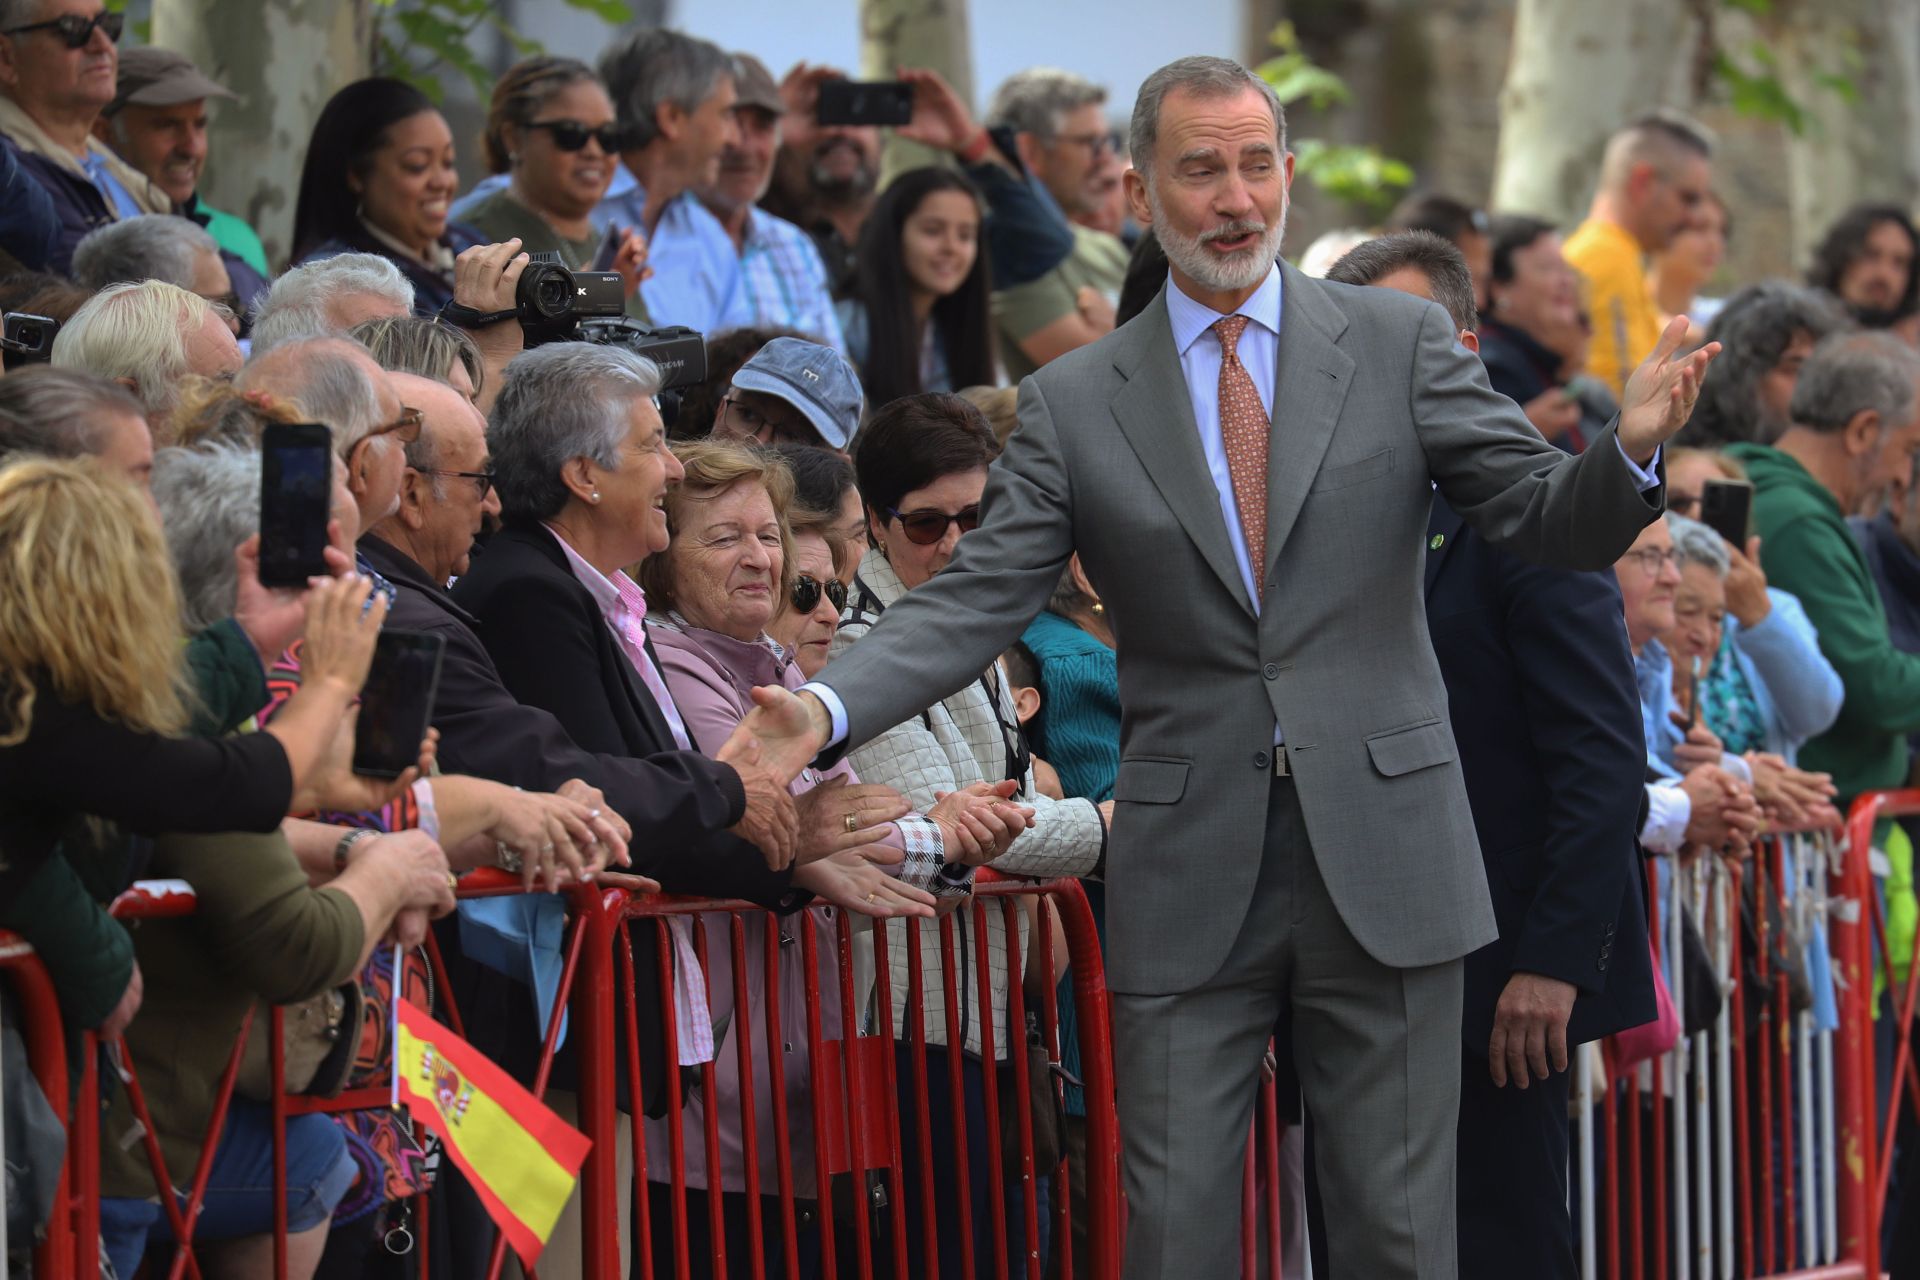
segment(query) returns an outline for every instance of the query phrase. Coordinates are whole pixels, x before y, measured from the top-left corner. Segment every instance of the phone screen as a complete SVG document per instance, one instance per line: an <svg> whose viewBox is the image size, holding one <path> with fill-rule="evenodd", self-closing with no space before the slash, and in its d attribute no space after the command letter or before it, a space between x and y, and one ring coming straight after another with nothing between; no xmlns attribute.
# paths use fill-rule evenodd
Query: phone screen
<svg viewBox="0 0 1920 1280"><path fill-rule="evenodd" d="M360 710L355 730L354 773L394 778L416 763L430 722L445 643L442 637L425 632L385 629L378 636L368 677L362 689Z"/></svg>
<svg viewBox="0 0 1920 1280"><path fill-rule="evenodd" d="M1703 485L1700 520L1736 548L1745 550L1748 532L1753 487L1748 482L1709 478Z"/></svg>
<svg viewBox="0 0 1920 1280"><path fill-rule="evenodd" d="M270 424L263 434L260 545L260 579L266 586L303 587L310 578L328 574L325 558L333 482L332 435L326 425L308 424Z"/></svg>
<svg viewBox="0 0 1920 1280"><path fill-rule="evenodd" d="M816 106L816 120L823 125L862 126L899 126L912 121L914 92L911 85L897 81L852 81L832 79L820 82Z"/></svg>

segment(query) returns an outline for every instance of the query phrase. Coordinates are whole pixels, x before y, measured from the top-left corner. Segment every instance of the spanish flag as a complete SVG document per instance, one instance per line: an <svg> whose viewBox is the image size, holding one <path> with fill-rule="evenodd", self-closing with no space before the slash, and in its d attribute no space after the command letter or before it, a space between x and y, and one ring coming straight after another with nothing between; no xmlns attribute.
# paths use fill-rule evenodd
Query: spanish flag
<svg viewBox="0 0 1920 1280"><path fill-rule="evenodd" d="M396 1100L405 1104L415 1120L440 1138L456 1166L465 1174L524 1265L533 1266L577 1180L591 1142L479 1052L416 1005L396 999L394 1051Z"/></svg>

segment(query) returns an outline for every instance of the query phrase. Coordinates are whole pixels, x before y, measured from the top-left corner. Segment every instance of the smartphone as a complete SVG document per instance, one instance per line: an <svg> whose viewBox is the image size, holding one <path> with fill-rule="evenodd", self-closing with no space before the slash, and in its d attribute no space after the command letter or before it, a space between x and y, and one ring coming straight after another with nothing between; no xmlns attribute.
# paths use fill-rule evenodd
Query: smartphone
<svg viewBox="0 0 1920 1280"><path fill-rule="evenodd" d="M819 84L815 120L822 125L867 126L898 126L907 124L912 120L914 93L912 85L896 81L868 81L824 80Z"/></svg>
<svg viewBox="0 0 1920 1280"><path fill-rule="evenodd" d="M383 628L378 637L368 676L362 689L352 768L356 774L394 778L417 763L421 745L429 727L445 645L444 637L430 633Z"/></svg>
<svg viewBox="0 0 1920 1280"><path fill-rule="evenodd" d="M332 432L326 425L311 423L269 424L263 433L259 579L264 585L276 587L304 587L310 578L328 574L324 553L327 546L333 482Z"/></svg>
<svg viewBox="0 0 1920 1280"><path fill-rule="evenodd" d="M619 223L610 223L598 246L594 256L586 269L593 272L611 272L621 246L625 239L627 228Z"/></svg>
<svg viewBox="0 0 1920 1280"><path fill-rule="evenodd" d="M1739 550L1746 550L1753 487L1748 482L1720 479L1710 479L1704 482L1699 519Z"/></svg>

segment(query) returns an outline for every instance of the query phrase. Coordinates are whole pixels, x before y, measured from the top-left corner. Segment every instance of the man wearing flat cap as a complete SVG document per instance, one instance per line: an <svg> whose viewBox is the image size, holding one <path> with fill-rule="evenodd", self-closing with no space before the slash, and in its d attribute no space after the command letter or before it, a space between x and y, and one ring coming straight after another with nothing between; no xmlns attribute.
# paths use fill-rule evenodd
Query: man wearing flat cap
<svg viewBox="0 0 1920 1280"><path fill-rule="evenodd" d="M203 74L185 55L163 48L144 46L121 50L115 94L94 125L95 135L168 197L181 215L203 226L221 247L242 313L265 288L270 271L262 243L252 228L237 216L210 207L196 191L207 157L208 101L214 98L237 100L237 94Z"/></svg>

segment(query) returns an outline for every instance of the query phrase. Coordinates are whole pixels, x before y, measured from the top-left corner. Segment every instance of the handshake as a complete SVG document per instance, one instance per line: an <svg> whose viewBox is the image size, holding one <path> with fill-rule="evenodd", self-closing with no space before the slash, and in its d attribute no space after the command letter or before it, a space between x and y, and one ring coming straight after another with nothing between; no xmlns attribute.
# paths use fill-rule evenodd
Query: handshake
<svg viewBox="0 0 1920 1280"><path fill-rule="evenodd" d="M824 747L831 729L827 712L816 698L769 685L752 691L755 705L714 758L739 773L746 795L746 811L732 831L760 848L772 870L794 869L795 884L849 910L872 916L934 915L934 897L884 872L905 859L905 849L889 842L893 823L913 812L913 804L890 786L852 782L844 774L823 779L794 797L789 788ZM1013 802L1019 784L1011 780L998 783L979 782L935 794L936 802L922 816L939 830L946 862L978 867L998 858L1032 823L1033 809Z"/></svg>

